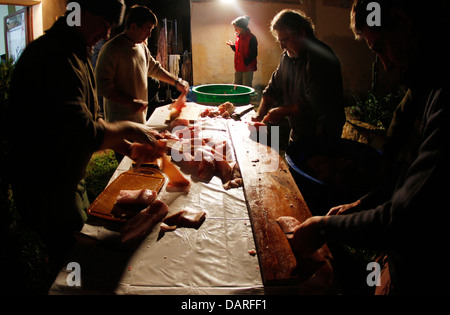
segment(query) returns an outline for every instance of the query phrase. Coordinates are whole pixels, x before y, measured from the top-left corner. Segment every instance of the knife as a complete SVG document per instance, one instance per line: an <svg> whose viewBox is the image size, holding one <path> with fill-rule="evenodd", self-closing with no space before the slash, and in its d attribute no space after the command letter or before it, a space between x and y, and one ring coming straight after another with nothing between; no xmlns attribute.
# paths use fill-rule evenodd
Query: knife
<svg viewBox="0 0 450 315"><path fill-rule="evenodd" d="M233 113L231 116L231 118L237 121L241 120L242 116L243 116L254 109L254 106L252 106L239 113Z"/></svg>

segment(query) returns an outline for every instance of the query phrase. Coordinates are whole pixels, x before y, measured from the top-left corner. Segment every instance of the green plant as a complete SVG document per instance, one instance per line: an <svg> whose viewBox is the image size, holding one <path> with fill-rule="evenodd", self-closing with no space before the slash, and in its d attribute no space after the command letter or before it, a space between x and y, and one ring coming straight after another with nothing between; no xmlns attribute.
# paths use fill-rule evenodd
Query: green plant
<svg viewBox="0 0 450 315"><path fill-rule="evenodd" d="M383 95L379 95L373 92L370 92L362 97L355 97L356 104L351 109L351 114L358 117L358 119L371 125L385 129L388 129L392 119L394 110L404 96L404 91L399 91L395 93L390 93Z"/></svg>
<svg viewBox="0 0 450 315"><path fill-rule="evenodd" d="M118 165L115 155L114 151L110 150L106 150L94 154L89 163L86 170L86 174L85 178L87 190L88 198L92 203L98 195L103 191L114 172Z"/></svg>
<svg viewBox="0 0 450 315"><path fill-rule="evenodd" d="M4 129L6 124L4 120L6 116L6 111L8 104L8 100L12 73L14 69L14 63L13 59L7 59L4 61L0 61L0 123L0 160L5 162L6 152L6 141L5 136L6 130ZM0 178L2 175L0 173ZM0 192L3 193L3 191Z"/></svg>
<svg viewBox="0 0 450 315"><path fill-rule="evenodd" d="M14 62L12 58L11 58L0 62L0 104L4 105L7 101L9 92L11 75L13 71L14 67Z"/></svg>

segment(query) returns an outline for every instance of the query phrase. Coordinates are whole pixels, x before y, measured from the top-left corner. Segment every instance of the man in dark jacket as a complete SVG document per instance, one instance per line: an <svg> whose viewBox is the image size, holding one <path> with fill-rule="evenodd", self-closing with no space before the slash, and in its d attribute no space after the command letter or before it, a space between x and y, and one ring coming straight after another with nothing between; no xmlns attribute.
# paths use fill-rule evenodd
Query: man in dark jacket
<svg viewBox="0 0 450 315"><path fill-rule="evenodd" d="M419 3L401 0L377 1L382 11L371 11L368 0L355 0L352 11L352 28L357 38L365 39L370 49L377 53L387 70L396 69L401 73L409 90L396 112L389 132L390 136L386 149L392 164L400 160L404 162L397 171L386 175L395 181L392 190L376 203L359 202L350 215L342 207L340 215L313 217L307 220L295 231L293 248L299 260L309 255L326 242L344 243L356 247L374 249L388 253L381 275L381 282L375 293L386 294L448 294L450 275L443 265L443 251L449 240L447 224L450 218L447 181L450 176L450 103L448 71L449 67L448 57L444 55L443 31L448 19L448 2L438 0ZM380 14L381 24L372 23L373 14Z"/></svg>
<svg viewBox="0 0 450 315"><path fill-rule="evenodd" d="M263 96L255 120L270 123L278 124L284 117L288 117L291 126L290 143L308 141L315 138L328 139L340 138L345 120L345 116L343 104L343 89L340 62L330 47L316 38L314 23L301 11L286 9L274 16L271 25L271 32L277 39L283 51L279 65L272 75L268 85L263 92Z"/></svg>

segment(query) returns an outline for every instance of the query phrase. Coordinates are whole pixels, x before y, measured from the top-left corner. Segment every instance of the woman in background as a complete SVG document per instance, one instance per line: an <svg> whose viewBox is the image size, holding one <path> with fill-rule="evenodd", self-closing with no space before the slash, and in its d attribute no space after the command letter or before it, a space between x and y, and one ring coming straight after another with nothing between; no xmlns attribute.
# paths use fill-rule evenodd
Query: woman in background
<svg viewBox="0 0 450 315"><path fill-rule="evenodd" d="M258 43L255 36L248 27L250 16L240 16L230 23L234 26L236 33L236 40L234 45L232 41L226 42L235 53L234 63L235 67L235 79L234 84L237 84L252 87L253 74L257 69L257 57L258 53L257 48Z"/></svg>

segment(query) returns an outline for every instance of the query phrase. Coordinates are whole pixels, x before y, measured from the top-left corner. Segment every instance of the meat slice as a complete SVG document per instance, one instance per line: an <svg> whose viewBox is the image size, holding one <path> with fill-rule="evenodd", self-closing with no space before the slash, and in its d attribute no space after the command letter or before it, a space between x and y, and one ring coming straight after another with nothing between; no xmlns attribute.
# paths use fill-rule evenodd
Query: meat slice
<svg viewBox="0 0 450 315"><path fill-rule="evenodd" d="M206 212L199 210L181 210L181 211L166 217L163 221L166 225L171 226L199 229L198 228L202 225L206 218Z"/></svg>
<svg viewBox="0 0 450 315"><path fill-rule="evenodd" d="M153 190L145 189L139 190L121 190L118 195L115 203L111 212L114 216L123 219L129 219L131 218L147 207L155 200L157 196L157 192Z"/></svg>
<svg viewBox="0 0 450 315"><path fill-rule="evenodd" d="M297 261L297 265L295 273L300 281L304 281L308 279L313 280L310 282L315 283L313 275L320 272L326 272L324 280L327 281L323 283L328 287L332 285L333 279L333 274L331 265L328 259L321 248L317 251L313 253L310 257L300 259L294 251L293 253ZM292 246L291 242L292 242L295 229L302 224L298 220L293 217L289 216L282 216L276 220L286 237L288 241Z"/></svg>
<svg viewBox="0 0 450 315"><path fill-rule="evenodd" d="M154 162L157 158L161 157L165 153L167 145L167 140L157 140L156 149L151 146L147 144L135 143L130 143L131 151L131 159L135 161L139 167L142 163L150 163Z"/></svg>
<svg viewBox="0 0 450 315"><path fill-rule="evenodd" d="M227 113L227 116L223 118L227 118L229 117L234 113L235 107L231 102L226 102L218 106L218 108L220 115L224 116L225 113Z"/></svg>
<svg viewBox="0 0 450 315"><path fill-rule="evenodd" d="M131 204L138 205L144 205L148 206L156 199L157 195L156 191L148 189L141 189L139 190L121 190L118 195L116 199L116 204L121 205L127 205Z"/></svg>
<svg viewBox="0 0 450 315"><path fill-rule="evenodd" d="M227 190L234 188L242 187L243 186L243 182L238 163L236 162L233 167L232 170L231 179L224 184L223 185L224 189Z"/></svg>
<svg viewBox="0 0 450 315"><path fill-rule="evenodd" d="M226 119L230 118L233 113L234 113L235 107L231 102L226 102L222 104L221 104L217 107L209 107L200 113L200 117L208 117L212 118L220 116L221 117Z"/></svg>
<svg viewBox="0 0 450 315"><path fill-rule="evenodd" d="M175 118L171 120L170 126L172 129L179 126L183 126L188 127L189 125L189 120L185 119L177 118Z"/></svg>
<svg viewBox="0 0 450 315"><path fill-rule="evenodd" d="M183 212L179 218L178 225L176 226L180 227L191 228L197 229L202 225L206 218L206 212L199 210L183 210Z"/></svg>
<svg viewBox="0 0 450 315"><path fill-rule="evenodd" d="M172 121L176 119L180 116L182 109L182 108L186 107L186 96L187 95L183 94L179 96L175 102L170 105L171 111L169 115L169 120Z"/></svg>
<svg viewBox="0 0 450 315"><path fill-rule="evenodd" d="M186 94L181 94L174 103L172 103L171 107L172 109L176 109L180 111L182 110L182 108L186 107Z"/></svg>
<svg viewBox="0 0 450 315"><path fill-rule="evenodd" d="M126 222L124 226L121 231L121 240L123 244L132 246L137 245L145 239L150 233L157 224L167 215L168 211L168 206L164 203L156 199L153 203Z"/></svg>
<svg viewBox="0 0 450 315"><path fill-rule="evenodd" d="M233 169L231 165L226 161L220 161L216 160L215 163L216 172L218 176L222 181L222 183L226 183L230 181L232 178L233 173Z"/></svg>
<svg viewBox="0 0 450 315"><path fill-rule="evenodd" d="M298 220L293 217L287 216L281 216L283 217L279 217L276 221L277 222L288 239L288 240L293 238L293 234L296 227L300 226L301 224Z"/></svg>
<svg viewBox="0 0 450 315"><path fill-rule="evenodd" d="M169 191L177 191L184 192L189 190L190 185L190 181L186 179L180 171L174 166L170 160L170 157L164 155L163 160L163 171L169 178L169 182L166 189Z"/></svg>

